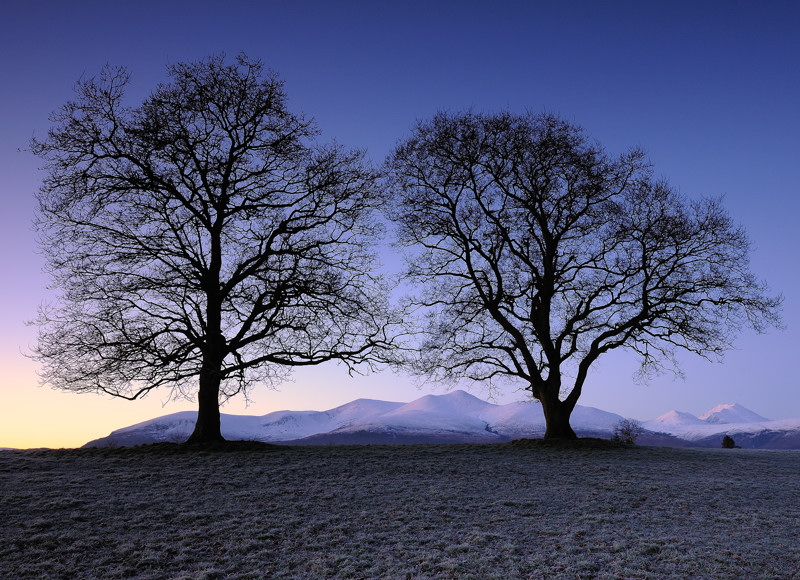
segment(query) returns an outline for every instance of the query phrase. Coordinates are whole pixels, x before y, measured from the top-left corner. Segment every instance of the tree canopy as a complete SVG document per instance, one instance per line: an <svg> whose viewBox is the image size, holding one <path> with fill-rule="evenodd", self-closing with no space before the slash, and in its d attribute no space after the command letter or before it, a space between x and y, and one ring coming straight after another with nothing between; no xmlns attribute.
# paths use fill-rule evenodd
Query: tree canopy
<svg viewBox="0 0 800 580"><path fill-rule="evenodd" d="M643 372L674 367L676 351L685 350L707 357L721 356L743 324L760 331L779 322L780 297L769 296L767 287L749 271L750 245L745 231L731 220L719 199L687 200L665 181L655 179L643 152L635 149L618 156L610 155L579 127L551 114L441 113L417 126L387 159L393 200L391 215L398 224L400 244L412 249L406 276L420 288L411 301L427 317L419 323L420 342L413 362L415 373L435 379L491 381L503 378L519 382L542 404L547 424L546 437L575 437L568 421L594 362L608 351L622 347L639 355Z"/></svg>
<svg viewBox="0 0 800 580"><path fill-rule="evenodd" d="M78 392L99 391L133 399L163 385L184 396L198 395L200 411L193 441L220 440L219 402L259 383L278 384L292 367L336 360L352 367L384 360L389 350L391 325L396 322L387 302L387 285L377 270L373 248L382 228L373 211L382 204L378 176L361 152L333 144L317 144L314 123L288 110L282 81L258 61L241 54L230 64L221 56L169 66L169 82L160 85L135 108L124 101L130 78L124 68L106 67L98 77L79 81L75 98L54 114L47 138L32 140L32 151L44 160L46 177L38 194L37 230L57 298L39 311L39 339L33 355L42 362L42 380L54 387Z"/></svg>

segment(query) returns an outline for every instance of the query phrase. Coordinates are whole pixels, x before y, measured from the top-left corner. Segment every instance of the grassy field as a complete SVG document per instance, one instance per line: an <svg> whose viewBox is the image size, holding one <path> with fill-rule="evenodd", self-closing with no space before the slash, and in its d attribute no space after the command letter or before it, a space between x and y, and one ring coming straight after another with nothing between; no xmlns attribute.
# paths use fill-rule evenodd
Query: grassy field
<svg viewBox="0 0 800 580"><path fill-rule="evenodd" d="M800 578L800 452L650 448L596 449L527 448L511 445L470 445L299 447L246 446L235 451L187 451L167 444L125 449L0 451L0 578L476 578L710 578Z"/></svg>

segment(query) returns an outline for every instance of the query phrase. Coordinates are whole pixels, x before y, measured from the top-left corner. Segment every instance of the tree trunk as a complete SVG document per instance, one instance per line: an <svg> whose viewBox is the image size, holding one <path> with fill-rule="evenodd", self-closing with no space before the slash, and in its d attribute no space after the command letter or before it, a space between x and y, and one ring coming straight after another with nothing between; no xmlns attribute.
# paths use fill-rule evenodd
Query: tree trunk
<svg viewBox="0 0 800 580"><path fill-rule="evenodd" d="M543 410L546 424L545 439L577 439L576 434L570 425L570 417L574 406L559 400L557 395L550 397L546 397L542 399Z"/></svg>
<svg viewBox="0 0 800 580"><path fill-rule="evenodd" d="M194 444L207 444L225 441L221 434L219 403L219 395L226 341L221 332L222 300L220 293L220 275L222 260L221 238L222 222L218 220L211 232L211 247L209 269L203 286L206 296L206 342L199 377L198 405L198 414L195 428L187 443Z"/></svg>
<svg viewBox="0 0 800 580"><path fill-rule="evenodd" d="M202 444L224 442L225 440L221 434L221 423L219 405L219 398L220 376L219 370L211 370L204 366L199 379L198 406L198 414L196 424L193 432L186 443L193 444Z"/></svg>

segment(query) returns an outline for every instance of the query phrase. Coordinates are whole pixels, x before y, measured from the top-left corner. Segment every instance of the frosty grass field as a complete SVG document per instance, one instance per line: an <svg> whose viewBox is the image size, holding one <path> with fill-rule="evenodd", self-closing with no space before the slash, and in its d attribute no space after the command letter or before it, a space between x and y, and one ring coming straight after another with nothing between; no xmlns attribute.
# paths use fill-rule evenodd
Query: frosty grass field
<svg viewBox="0 0 800 580"><path fill-rule="evenodd" d="M125 449L0 451L0 578L518 578L800 578L800 452L650 448L598 449L527 448L513 444L308 447L284 447L250 444L233 451L188 451L169 443Z"/></svg>

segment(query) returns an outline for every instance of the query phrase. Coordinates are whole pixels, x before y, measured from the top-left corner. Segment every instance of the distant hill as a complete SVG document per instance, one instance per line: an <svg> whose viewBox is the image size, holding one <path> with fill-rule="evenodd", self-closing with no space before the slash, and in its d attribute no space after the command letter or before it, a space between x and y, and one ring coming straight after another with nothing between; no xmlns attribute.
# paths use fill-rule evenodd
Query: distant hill
<svg viewBox="0 0 800 580"><path fill-rule="evenodd" d="M717 406L700 416L699 419L708 423L717 424L748 423L765 422L769 420L745 408L738 404L733 404L723 404Z"/></svg>
<svg viewBox="0 0 800 580"><path fill-rule="evenodd" d="M326 411L279 411L260 416L222 414L222 433L228 440L251 440L296 445L455 443L481 443L504 442L515 439L542 437L546 428L541 406L535 402L518 402L502 405L489 403L459 389L445 395L427 395L408 403L359 399ZM800 449L800 419L770 421L738 404L718 405L700 417L681 411L671 411L642 425L646 430L638 442L645 445L719 447L723 436L730 434L741 447L756 448ZM87 443L84 447L127 446L163 441L180 442L188 438L194 426L197 413L188 411L163 416L117 430L107 436ZM591 407L577 406L572 416L572 426L579 436L610 437L616 424L623 416Z"/></svg>

